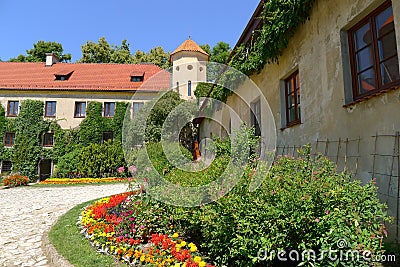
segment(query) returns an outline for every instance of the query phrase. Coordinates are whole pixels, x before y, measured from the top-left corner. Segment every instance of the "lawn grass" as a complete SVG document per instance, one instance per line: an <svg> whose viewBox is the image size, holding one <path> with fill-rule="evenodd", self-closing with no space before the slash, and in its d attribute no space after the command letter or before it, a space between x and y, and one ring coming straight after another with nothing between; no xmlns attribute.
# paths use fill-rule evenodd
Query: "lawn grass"
<svg viewBox="0 0 400 267"><path fill-rule="evenodd" d="M90 244L88 240L84 238L76 224L78 217L82 210L82 208L94 202L94 200L77 205L65 214L54 224L49 233L49 239L60 255L67 259L71 264L77 267L122 266L126 266L126 265L118 261L111 256L98 253Z"/></svg>

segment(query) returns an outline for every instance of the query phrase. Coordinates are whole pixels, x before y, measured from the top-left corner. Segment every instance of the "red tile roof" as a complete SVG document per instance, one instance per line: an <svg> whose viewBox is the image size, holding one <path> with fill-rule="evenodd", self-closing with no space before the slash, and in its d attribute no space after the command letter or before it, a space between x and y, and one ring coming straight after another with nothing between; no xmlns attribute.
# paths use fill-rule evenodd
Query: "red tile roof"
<svg viewBox="0 0 400 267"><path fill-rule="evenodd" d="M207 56L209 56L209 54L204 51L197 43L190 39L188 39L182 43L177 49L170 54L170 56L171 56L179 52L186 51L199 52Z"/></svg>
<svg viewBox="0 0 400 267"><path fill-rule="evenodd" d="M48 90L78 90L101 91L126 91L147 90L151 91L156 90L167 89L170 85L167 77L151 82L152 86L142 86L152 76L163 70L157 66L152 64L96 64L74 63L57 63L51 66L45 66L45 63L28 63L6 62L0 62L0 89L39 90L43 89ZM131 82L131 76L138 73L144 74L144 82ZM56 75L67 75L72 73L68 79L63 81L56 80Z"/></svg>

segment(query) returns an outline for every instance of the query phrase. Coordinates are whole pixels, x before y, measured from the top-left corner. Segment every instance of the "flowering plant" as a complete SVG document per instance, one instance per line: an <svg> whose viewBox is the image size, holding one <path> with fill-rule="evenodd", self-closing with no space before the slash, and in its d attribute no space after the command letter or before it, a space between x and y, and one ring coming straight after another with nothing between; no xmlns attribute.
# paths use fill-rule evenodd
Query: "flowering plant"
<svg viewBox="0 0 400 267"><path fill-rule="evenodd" d="M15 187L23 185L27 185L29 183L29 179L27 176L23 176L19 174L12 174L4 178L3 183L4 186Z"/></svg>
<svg viewBox="0 0 400 267"><path fill-rule="evenodd" d="M108 178L58 178L50 178L43 181L39 182L39 184L93 184L102 183L119 182L123 182L130 181L134 178L127 178L129 179L117 177L110 177Z"/></svg>
<svg viewBox="0 0 400 267"><path fill-rule="evenodd" d="M120 194L98 200L91 205L85 208L78 221L78 224L86 238L90 239L92 244L100 252L114 255L121 260L134 266L161 266L202 267L206 266L211 267L214 266L206 263L199 253L196 245L192 243L187 244L177 233L172 234L156 233L157 228L156 223L160 218L153 220L149 214L141 212L146 204L141 198L137 197L140 191L135 192ZM148 219L143 218L148 215Z"/></svg>

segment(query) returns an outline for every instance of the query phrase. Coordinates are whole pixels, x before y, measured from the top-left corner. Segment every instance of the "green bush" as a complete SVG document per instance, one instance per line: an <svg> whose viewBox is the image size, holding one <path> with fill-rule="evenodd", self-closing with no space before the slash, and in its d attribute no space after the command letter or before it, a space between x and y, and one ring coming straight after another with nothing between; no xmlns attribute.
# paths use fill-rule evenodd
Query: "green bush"
<svg viewBox="0 0 400 267"><path fill-rule="evenodd" d="M192 171L188 171L181 169L174 169L168 173L165 177L166 180L172 183L187 187L200 186L206 185L220 177L225 170L226 166L227 166L230 159L227 157L221 157L215 159L207 168L203 169L204 163L200 162L195 165L192 169Z"/></svg>
<svg viewBox="0 0 400 267"><path fill-rule="evenodd" d="M55 175L56 177L65 178L65 177L72 178L79 177L80 173L78 169L79 157L81 150L82 149L76 148L75 149L59 158L58 164L56 165L55 170Z"/></svg>
<svg viewBox="0 0 400 267"><path fill-rule="evenodd" d="M358 181L353 181L348 173L337 173L334 164L322 157L313 160L307 152L302 158L296 159L282 157L274 165L259 189L254 192L248 192L248 187L253 172L249 168L239 184L228 194L211 204L198 208L188 208L170 207L171 215L177 228L198 243L203 251L207 251L217 265L238 266L281 266L282 262L277 261L276 253L282 250L289 251L296 250L300 253L305 250L315 250L317 260L307 259L302 262L308 266L370 266L361 258L355 261L331 262L327 255L328 250L357 251L362 255L362 251L369 250L375 255L382 254L381 242L385 232L383 222L390 220L384 211L385 206L379 202L376 193L377 189L373 182L363 185ZM266 253L267 259L261 261L258 256L264 257L265 252L274 252L275 254ZM345 240L345 247L338 246L338 242Z"/></svg>
<svg viewBox="0 0 400 267"><path fill-rule="evenodd" d="M176 155L170 162L167 158L163 150L170 151L176 147L176 143L165 144L163 148L162 143L158 142L156 143L146 143L144 147L140 148L136 153L136 159L134 163L138 171L143 173L149 167L154 167L159 174L164 175L171 171L175 166L180 165L192 160L192 155L190 151L183 147L184 146L179 145L180 152L182 153L182 156Z"/></svg>
<svg viewBox="0 0 400 267"><path fill-rule="evenodd" d="M120 142L113 142L109 141L102 144L91 144L81 149L78 155L78 161L77 168L78 172L82 174L86 177L93 178L98 178L102 177L115 176L117 173L117 169L122 166L125 166L125 162L122 147Z"/></svg>

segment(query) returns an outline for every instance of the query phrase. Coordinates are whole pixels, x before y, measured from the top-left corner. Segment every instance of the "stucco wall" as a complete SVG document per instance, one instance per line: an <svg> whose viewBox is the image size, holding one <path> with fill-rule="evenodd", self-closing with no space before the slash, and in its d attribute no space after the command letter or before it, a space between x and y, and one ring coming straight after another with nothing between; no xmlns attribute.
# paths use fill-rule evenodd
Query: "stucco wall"
<svg viewBox="0 0 400 267"><path fill-rule="evenodd" d="M365 16L385 1L379 0L356 0L352 1L340 0L335 1L319 0L313 9L310 20L301 25L279 59L279 64L269 64L258 74L250 77L257 84L267 99L274 115L278 139L277 146L303 145L309 143L314 143L318 140L360 140L358 144L349 148L348 155L356 155L357 177L364 182L377 177L381 200L389 204L391 215L396 215L398 192L396 176L399 172L396 159L398 142L389 136L400 130L400 92L399 88L345 108L345 90L351 89L351 84L347 43L347 30ZM301 124L289 128L283 129L281 117L281 102L280 88L283 80L295 69L299 69L301 93ZM400 56L400 1L393 0L392 4L395 23L398 56ZM382 138L375 144L375 135L387 135L388 138ZM392 155L392 157L374 156L375 153ZM231 97L227 103L235 104L235 97ZM378 175L380 171L388 175ZM250 98L251 92L247 92Z"/></svg>
<svg viewBox="0 0 400 267"><path fill-rule="evenodd" d="M118 102L122 101L129 102L145 102L153 98L158 94L154 93L145 93L137 92L134 96L134 100L131 100L133 96L133 93L115 92L90 92L52 91L53 92L45 91L33 91L2 90L0 93L0 103L6 110L8 101L22 101L28 99L44 101L56 101L56 118L55 118L63 129L76 128L82 122L83 118L74 118L75 102L84 102L95 101L103 103L106 102Z"/></svg>
<svg viewBox="0 0 400 267"><path fill-rule="evenodd" d="M176 89L180 94L183 99L194 99L194 92L197 86L197 82L206 81L206 65L207 57L201 53L188 51L183 51L178 53L172 57L173 61L172 74L172 87ZM191 96L188 96L188 81L191 81ZM177 83L179 83L179 88L177 88Z"/></svg>

